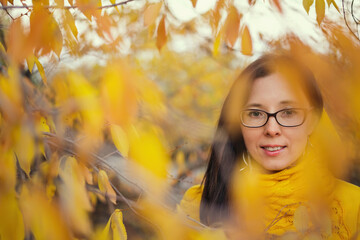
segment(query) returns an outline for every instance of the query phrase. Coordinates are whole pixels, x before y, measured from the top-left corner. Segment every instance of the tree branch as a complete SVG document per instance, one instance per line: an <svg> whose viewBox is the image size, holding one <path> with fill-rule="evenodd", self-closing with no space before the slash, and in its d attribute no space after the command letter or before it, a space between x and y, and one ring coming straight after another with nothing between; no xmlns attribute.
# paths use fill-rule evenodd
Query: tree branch
<svg viewBox="0 0 360 240"><path fill-rule="evenodd" d="M75 6L77 5L69 6L64 6L50 5L46 5L42 7L46 9L68 9L66 10L73 9L82 8L82 9L87 8L91 8L94 6L92 5L87 5ZM1 6L0 9L4 10L13 9L29 9L34 8L34 5L26 5L22 6L15 5L11 6ZM99 10L103 9L110 8L118 6L127 4L127 3L135 1L136 0L127 0L125 1L109 5L106 5L95 8Z"/></svg>

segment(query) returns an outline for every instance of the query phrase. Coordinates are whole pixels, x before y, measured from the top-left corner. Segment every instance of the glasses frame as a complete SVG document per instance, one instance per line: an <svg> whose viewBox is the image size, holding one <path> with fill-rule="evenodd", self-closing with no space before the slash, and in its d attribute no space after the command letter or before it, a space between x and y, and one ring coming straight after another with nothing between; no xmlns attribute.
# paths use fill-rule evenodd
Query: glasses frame
<svg viewBox="0 0 360 240"><path fill-rule="evenodd" d="M276 121L280 126L285 127L297 127L303 124L307 118L308 112L312 110L312 108L285 108L273 113L269 113L263 110L257 109L245 109L241 111L240 116L241 123L244 127L251 128L258 128L262 127L266 125L270 117L274 117ZM305 114L304 113L304 118L302 122L300 124L292 126L288 126L281 124L278 120L276 115L280 112L284 111L286 110L303 110ZM245 124L244 123L242 115L243 115L243 112L251 110L262 112L266 114L267 116L267 118L264 124L259 126L249 126Z"/></svg>

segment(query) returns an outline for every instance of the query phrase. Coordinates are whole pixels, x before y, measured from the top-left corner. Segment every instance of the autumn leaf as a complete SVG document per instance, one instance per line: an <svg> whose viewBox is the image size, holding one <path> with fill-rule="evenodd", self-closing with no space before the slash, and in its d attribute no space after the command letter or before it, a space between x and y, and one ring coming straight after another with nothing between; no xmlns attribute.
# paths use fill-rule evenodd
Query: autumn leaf
<svg viewBox="0 0 360 240"><path fill-rule="evenodd" d="M61 177L62 181L58 188L62 209L73 231L79 234L88 235L90 232L91 227L88 215L88 211L92 211L92 208L88 194L87 195L86 184L84 174L80 167L76 159L72 157L63 156L60 163L59 176Z"/></svg>
<svg viewBox="0 0 360 240"><path fill-rule="evenodd" d="M35 58L35 55L33 59L36 65L40 75L45 85L46 83L47 85L47 80L44 69L42 65L36 57Z"/></svg>
<svg viewBox="0 0 360 240"><path fill-rule="evenodd" d="M196 7L197 1L198 0L191 0L191 2L194 8Z"/></svg>
<svg viewBox="0 0 360 240"><path fill-rule="evenodd" d="M29 70L31 74L35 63L35 56L32 55L28 57L27 56L26 61L28 66L28 70Z"/></svg>
<svg viewBox="0 0 360 240"><path fill-rule="evenodd" d="M34 160L35 152L35 147L36 147L34 138L33 133L28 127L24 126L23 126L19 129L19 133L15 150L20 166L26 173L29 177L30 175L30 168Z"/></svg>
<svg viewBox="0 0 360 240"><path fill-rule="evenodd" d="M218 25L220 20L221 16L220 12L221 10L225 5L225 0L219 0L216 2L215 9L211 11L212 15L211 19L210 19L213 31L213 32L217 32Z"/></svg>
<svg viewBox="0 0 360 240"><path fill-rule="evenodd" d="M78 32L77 28L75 24L75 20L73 16L69 10L66 9L65 8L63 17L65 26L67 26L68 30L69 28L75 38L77 39Z"/></svg>
<svg viewBox="0 0 360 240"><path fill-rule="evenodd" d="M340 13L340 9L339 8L334 0L327 0L328 7L330 7L331 4L335 7L338 12Z"/></svg>
<svg viewBox="0 0 360 240"><path fill-rule="evenodd" d="M294 225L299 232L304 233L309 229L309 223L310 221L308 211L306 207L304 206L299 206L296 210L294 214Z"/></svg>
<svg viewBox="0 0 360 240"><path fill-rule="evenodd" d="M216 36L215 41L214 39L213 50L212 52L214 57L218 55L219 53L220 46L222 37L222 31L220 30Z"/></svg>
<svg viewBox="0 0 360 240"><path fill-rule="evenodd" d="M165 14L160 21L158 26L157 33L157 38L156 45L159 51L161 51L162 48L165 44L167 40L165 24Z"/></svg>
<svg viewBox="0 0 360 240"><path fill-rule="evenodd" d="M307 13L308 15L309 13L310 8L314 1L315 0L303 0L303 6Z"/></svg>
<svg viewBox="0 0 360 240"><path fill-rule="evenodd" d="M110 184L107 174L104 170L100 170L98 173L98 185L101 192L109 197L109 199L112 203L116 204L116 194L114 190Z"/></svg>
<svg viewBox="0 0 360 240"><path fill-rule="evenodd" d="M282 6L281 8L280 0L271 0L271 1L276 7L279 12L282 13Z"/></svg>
<svg viewBox="0 0 360 240"><path fill-rule="evenodd" d="M14 61L16 62L20 62L24 60L32 54L32 51L34 46L33 42L29 41L29 37L21 23L21 19L17 19L11 23L8 34L6 35L7 49L8 56Z"/></svg>
<svg viewBox="0 0 360 240"><path fill-rule="evenodd" d="M252 55L252 42L250 33L248 28L245 24L245 27L243 29L241 39L241 52L245 55Z"/></svg>
<svg viewBox="0 0 360 240"><path fill-rule="evenodd" d="M127 233L125 227L123 223L123 216L121 210L117 209L116 209L112 215L111 218L111 227L113 235L113 239L126 240L127 240Z"/></svg>
<svg viewBox="0 0 360 240"><path fill-rule="evenodd" d="M162 1L160 1L160 2L149 5L144 12L144 24L145 26L149 26L153 24L158 16L160 12L162 5Z"/></svg>
<svg viewBox="0 0 360 240"><path fill-rule="evenodd" d="M324 0L315 0L315 7L316 11L317 19L318 24L320 25L323 20L325 16L325 4Z"/></svg>
<svg viewBox="0 0 360 240"><path fill-rule="evenodd" d="M131 159L135 160L138 164L150 173L156 177L162 179L166 178L166 171L169 160L169 157L166 150L164 145L160 139L159 129L151 126L144 126L141 132L137 130L138 129L133 128L129 131L130 147L129 155Z"/></svg>
<svg viewBox="0 0 360 240"><path fill-rule="evenodd" d="M106 115L107 119L110 123L120 125L125 127L131 123L135 117L138 108L137 104L137 100L138 96L135 90L136 78L129 65L125 61L114 59L107 66L104 73L102 78L101 91L101 97L102 105Z"/></svg>
<svg viewBox="0 0 360 240"><path fill-rule="evenodd" d="M52 51L59 57L62 50L63 43L63 39L62 34L57 22L51 13L47 10L41 7L35 8L30 16L30 24L29 43L35 47L36 56L46 55Z"/></svg>
<svg viewBox="0 0 360 240"><path fill-rule="evenodd" d="M36 239L43 240L47 239L60 240L68 240L72 239L71 234L62 216L63 213L60 213L60 207L54 202L50 202L45 194L41 191L35 187L29 187L27 183L27 185L23 185L19 199L21 211L23 213L25 226L29 228Z"/></svg>
<svg viewBox="0 0 360 240"><path fill-rule="evenodd" d="M112 139L116 147L123 156L126 157L128 156L129 146L129 142L126 134L120 126L113 124L111 124L110 129Z"/></svg>
<svg viewBox="0 0 360 240"><path fill-rule="evenodd" d="M231 6L229 9L227 18L224 25L225 29L224 36L228 44L232 47L233 47L238 37L240 22L240 16L237 10L234 6Z"/></svg>

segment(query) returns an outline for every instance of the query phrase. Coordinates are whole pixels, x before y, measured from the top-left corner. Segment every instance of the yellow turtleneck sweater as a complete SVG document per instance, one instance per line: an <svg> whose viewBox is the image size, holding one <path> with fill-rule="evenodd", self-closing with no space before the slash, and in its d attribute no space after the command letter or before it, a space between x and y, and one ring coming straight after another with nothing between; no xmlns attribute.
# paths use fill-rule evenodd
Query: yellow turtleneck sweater
<svg viewBox="0 0 360 240"><path fill-rule="evenodd" d="M246 169L235 174L231 193L233 222L240 223L242 231L246 231L250 234L262 232L267 236L283 236L287 233L288 239L360 239L360 188L344 181L334 178L314 161L303 160L294 166L273 174L264 174L258 168ZM202 191L202 186L196 185L187 190L177 209L199 222L199 214ZM229 232L225 231L230 239Z"/></svg>

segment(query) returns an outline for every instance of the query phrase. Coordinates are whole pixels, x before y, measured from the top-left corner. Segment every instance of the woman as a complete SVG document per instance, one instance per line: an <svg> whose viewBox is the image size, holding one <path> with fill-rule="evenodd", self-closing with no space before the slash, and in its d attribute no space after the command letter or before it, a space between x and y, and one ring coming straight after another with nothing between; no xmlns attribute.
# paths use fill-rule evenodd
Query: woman
<svg viewBox="0 0 360 240"><path fill-rule="evenodd" d="M189 189L185 194L179 209L191 217L208 226L222 226L229 238L260 238L288 234L297 239L313 236L317 236L321 239L360 239L360 188L332 177L323 164L321 157L311 145L309 138L314 132L323 111L323 100L313 75L307 68L289 56L281 55L265 55L246 67L232 87L224 103L211 149L208 166L202 183Z"/></svg>

